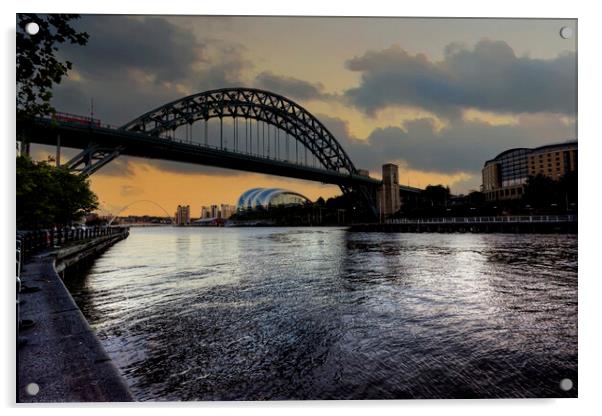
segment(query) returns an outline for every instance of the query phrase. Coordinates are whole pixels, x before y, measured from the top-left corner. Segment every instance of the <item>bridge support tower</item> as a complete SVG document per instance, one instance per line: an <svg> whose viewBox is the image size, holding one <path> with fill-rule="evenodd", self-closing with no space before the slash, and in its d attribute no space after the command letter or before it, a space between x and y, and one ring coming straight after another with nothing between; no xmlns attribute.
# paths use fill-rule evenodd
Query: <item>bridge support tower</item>
<svg viewBox="0 0 602 416"><path fill-rule="evenodd" d="M396 213L401 207L400 197L399 176L399 169L397 165L390 163L382 165L382 184L378 190L377 195L377 202L379 217L381 221Z"/></svg>

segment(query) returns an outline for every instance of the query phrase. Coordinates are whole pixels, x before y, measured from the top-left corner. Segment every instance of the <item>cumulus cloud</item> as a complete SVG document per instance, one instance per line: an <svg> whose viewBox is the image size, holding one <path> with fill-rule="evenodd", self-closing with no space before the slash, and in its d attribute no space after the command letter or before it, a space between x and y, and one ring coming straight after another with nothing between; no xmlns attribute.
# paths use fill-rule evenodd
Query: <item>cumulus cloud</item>
<svg viewBox="0 0 602 416"><path fill-rule="evenodd" d="M260 88L268 90L285 96L293 99L302 100L331 99L332 95L325 93L322 83L311 83L297 78L278 75L268 71L264 71L257 75L256 80L256 85Z"/></svg>
<svg viewBox="0 0 602 416"><path fill-rule="evenodd" d="M57 110L82 114L89 114L90 100L94 99L94 114L104 122L116 125L121 125L138 116L165 103L186 95L218 87L239 85L244 83L245 72L252 68L252 64L245 56L246 50L242 45L211 39L198 39L188 30L160 17L139 17L86 15L76 23L78 29L86 32L91 36L86 46L67 45L59 51L61 59L67 59L73 62L73 70L68 78L54 89L53 104Z"/></svg>
<svg viewBox="0 0 602 416"><path fill-rule="evenodd" d="M397 45L378 51L368 51L364 55L350 59L346 64L349 70L361 73L361 81L358 87L347 90L345 94L352 104L370 114L388 106L416 106L447 118L456 118L465 108L475 108L487 111L506 113L530 113L547 112L574 115L576 110L576 57L574 53L566 52L552 59L536 59L526 56L518 57L507 43L500 41L481 40L471 50L458 43L447 45L443 61L433 61L423 54L412 55Z"/></svg>
<svg viewBox="0 0 602 416"><path fill-rule="evenodd" d="M481 121L455 120L442 129L437 131L434 119L425 118L409 121L401 125L374 129L365 140L350 135L347 123L339 119L325 116L319 117L339 141L357 167L380 171L382 164L395 161L404 161L410 169L451 174L462 172L476 174L480 171L485 161L494 157L499 153L512 147L534 147L548 143L574 139L574 124L567 124L554 115L540 115L519 117L518 123L513 125L494 125Z"/></svg>
<svg viewBox="0 0 602 416"><path fill-rule="evenodd" d="M117 74L132 68L151 74L158 81L177 81L186 77L191 67L201 55L204 46L196 40L190 31L178 27L159 17L136 18L125 16L105 16L89 15L81 18L76 24L79 29L88 32L90 36L88 44L84 47L73 45L66 46L63 53L77 65L78 70L93 76L99 75L104 77L108 68Z"/></svg>
<svg viewBox="0 0 602 416"><path fill-rule="evenodd" d="M192 73L192 83L194 86L194 92L199 92L211 89L233 87L240 87L243 83L247 72L253 67L253 63L246 57L246 49L243 45L237 44L228 44L218 40L210 39L205 43L205 53L201 62L204 63Z"/></svg>

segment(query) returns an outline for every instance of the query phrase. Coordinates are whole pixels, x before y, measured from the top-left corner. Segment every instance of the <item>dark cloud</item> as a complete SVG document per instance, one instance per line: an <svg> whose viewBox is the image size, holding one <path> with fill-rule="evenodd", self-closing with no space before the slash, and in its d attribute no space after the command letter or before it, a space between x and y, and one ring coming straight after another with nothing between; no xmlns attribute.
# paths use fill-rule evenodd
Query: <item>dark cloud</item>
<svg viewBox="0 0 602 416"><path fill-rule="evenodd" d="M303 100L328 99L332 98L331 95L324 93L322 84L316 84L295 78L277 75L269 71L265 71L257 75L256 80L257 87L277 93L292 99Z"/></svg>
<svg viewBox="0 0 602 416"><path fill-rule="evenodd" d="M239 87L244 84L243 80L245 76L244 72L252 68L253 65L251 61L245 57L246 53L246 48L238 44L225 44L221 41L213 40L208 44L208 50L211 55L204 60L205 66L194 73L194 84L199 92L212 89L234 87Z"/></svg>
<svg viewBox="0 0 602 416"><path fill-rule="evenodd" d="M94 115L106 123L120 126L150 110L191 93L227 86L237 86L243 84L244 72L253 65L245 56L245 48L241 45L229 43L214 39L196 40L191 31L177 26L162 18L88 15L77 22L77 29L88 32L91 38L86 46L67 46L59 51L62 59L72 60L74 73L54 89L53 104L57 110L79 114L89 114L91 98L94 100Z"/></svg>
<svg viewBox="0 0 602 416"><path fill-rule="evenodd" d="M57 111L66 112L83 115L90 115L91 101L93 100L94 117L100 119L103 123L120 126L152 109L183 96L171 86L142 83L124 76L120 79L106 80L99 78L82 82L74 81L68 79L55 89L52 102Z"/></svg>
<svg viewBox="0 0 602 416"><path fill-rule="evenodd" d="M204 48L195 38L191 31L178 27L159 17L151 17L105 16L90 15L82 17L76 24L77 28L90 34L88 44L84 47L68 45L62 53L71 60L79 71L88 75L105 77L108 70L118 76L124 76L124 70L135 69L155 76L157 81L176 81L184 79L188 74L193 64L199 59Z"/></svg>
<svg viewBox="0 0 602 416"><path fill-rule="evenodd" d="M420 119L407 122L402 125L374 129L366 140L361 140L350 134L346 123L339 119L320 116L320 118L339 141L357 167L380 171L381 164L401 160L410 168L421 171L451 174L460 172L478 174L485 162L505 150L515 147L534 147L554 142L558 142L574 138L574 125L567 126L554 115L522 116L516 125L493 125L480 121L455 120L438 132L432 119Z"/></svg>
<svg viewBox="0 0 602 416"><path fill-rule="evenodd" d="M346 97L357 107L371 114L387 106L402 105L419 107L448 118L458 117L464 108L475 108L487 111L507 113L527 113L550 112L574 115L576 110L576 55L567 51L553 59L534 59L527 57L517 57L511 47L503 41L482 40L471 50L453 43L446 47L444 59L437 63L422 54L412 55L396 45L380 51L368 51L362 56L347 60L347 68L362 74L360 86L346 91Z"/></svg>

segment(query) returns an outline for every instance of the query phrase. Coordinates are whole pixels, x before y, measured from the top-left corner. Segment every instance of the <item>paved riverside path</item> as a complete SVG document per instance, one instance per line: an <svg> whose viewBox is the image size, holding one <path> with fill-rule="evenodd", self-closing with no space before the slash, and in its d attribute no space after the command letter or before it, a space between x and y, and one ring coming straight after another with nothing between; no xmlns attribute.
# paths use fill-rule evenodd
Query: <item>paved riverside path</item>
<svg viewBox="0 0 602 416"><path fill-rule="evenodd" d="M33 320L36 324L28 329L21 329L19 338L27 340L23 345L18 346L18 402L66 402L133 401L128 387L75 303L55 269L55 262L58 252L54 250L45 252L33 257L30 262L24 265L21 276L22 283L25 288L37 288L37 291L26 290L20 294L20 319L25 320ZM111 244L115 238L100 239L104 246ZM36 384L39 390L35 396L27 392L36 390Z"/></svg>

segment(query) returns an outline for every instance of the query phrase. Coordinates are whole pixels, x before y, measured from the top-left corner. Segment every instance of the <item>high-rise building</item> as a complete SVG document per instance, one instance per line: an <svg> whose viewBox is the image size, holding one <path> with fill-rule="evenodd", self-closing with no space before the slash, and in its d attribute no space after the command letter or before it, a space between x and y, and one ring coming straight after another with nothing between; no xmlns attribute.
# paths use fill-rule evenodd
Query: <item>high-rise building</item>
<svg viewBox="0 0 602 416"><path fill-rule="evenodd" d="M540 147L533 150L528 156L528 172L529 176L535 176L539 174L549 177L555 180L559 180L565 173L577 170L577 142L570 142L572 143L549 145Z"/></svg>
<svg viewBox="0 0 602 416"><path fill-rule="evenodd" d="M200 219L214 218L227 219L233 215L236 210L236 206L228 204L221 204L219 205L215 204L210 206L201 206Z"/></svg>
<svg viewBox="0 0 602 416"><path fill-rule="evenodd" d="M236 206L228 204L221 204L220 207L221 218L223 219L227 219L231 217L235 212L236 210Z"/></svg>
<svg viewBox="0 0 602 416"><path fill-rule="evenodd" d="M200 218L202 219L211 218L211 208L207 206L202 206L201 209Z"/></svg>
<svg viewBox="0 0 602 416"><path fill-rule="evenodd" d="M487 200L493 201L498 200L518 199L522 197L525 185L529 176L535 176L539 174L558 180L566 173L577 170L577 141L569 141L564 143L547 145L532 149L528 148L516 148L507 150L501 153L494 158L486 162L482 170L482 184L481 189Z"/></svg>
<svg viewBox="0 0 602 416"><path fill-rule="evenodd" d="M399 170L397 165L389 163L382 166L382 177L383 183L377 193L378 209L381 217L389 216L397 212L401 208L400 198L399 175Z"/></svg>
<svg viewBox="0 0 602 416"><path fill-rule="evenodd" d="M189 225L190 223L190 206L188 205L178 205L175 216L175 221L176 225L182 226L185 225Z"/></svg>

